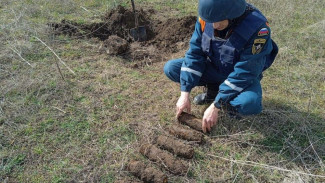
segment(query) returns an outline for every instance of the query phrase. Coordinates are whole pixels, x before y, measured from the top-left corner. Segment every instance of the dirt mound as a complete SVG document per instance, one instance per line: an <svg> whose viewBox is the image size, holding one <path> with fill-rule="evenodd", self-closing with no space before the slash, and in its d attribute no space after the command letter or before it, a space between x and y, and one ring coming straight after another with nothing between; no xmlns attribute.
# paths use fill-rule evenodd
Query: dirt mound
<svg viewBox="0 0 325 183"><path fill-rule="evenodd" d="M132 11L121 6L118 6L117 8L110 11L102 16L102 22L98 23L79 23L67 20L62 20L61 23L50 23L48 24L56 35L64 34L76 38L89 38L94 37L104 41L113 35L117 36L127 41L130 45L127 50L122 48L123 52L119 51L115 52L115 55L124 55L124 58L130 58L134 60L142 60L148 58L151 60L158 60L163 53L177 52L184 49L193 32L196 20L195 16L189 16L181 18L175 18L162 21L160 20L154 20L150 19L150 15L155 11L151 9L147 10L141 9L137 11L139 22L139 26L145 26L147 34L147 42L136 43L132 47L133 41L129 33L131 28L135 28L135 17ZM121 41L107 41L103 43L108 47L106 43L113 44L120 44ZM120 47L118 45L110 47ZM145 53L149 50L152 52ZM159 49L159 52L155 51Z"/></svg>
<svg viewBox="0 0 325 183"><path fill-rule="evenodd" d="M126 52L127 50L129 45L127 41L115 35L111 35L113 36L109 36L103 43L103 48L106 48L106 52L111 55L118 55Z"/></svg>
<svg viewBox="0 0 325 183"><path fill-rule="evenodd" d="M76 22L63 19L60 23L48 23L48 26L52 29L54 34L56 35L60 35L62 34L70 36L76 38L80 38L84 37L88 38L95 37L100 39L101 40L106 40L111 34L111 32L108 27L106 23L103 22L101 23L81 24Z"/></svg>
<svg viewBox="0 0 325 183"><path fill-rule="evenodd" d="M135 22L135 17L133 11L132 11L121 6L119 6L115 9L114 9L108 13L103 16L103 21L106 22L111 33L116 35L129 41L131 41L131 37L129 35L130 28L131 29L136 27ZM145 11L142 9L136 11L138 18L139 26L144 26L146 27L147 37L149 40L153 38L154 34L152 29L150 25L150 19L148 15L149 11Z"/></svg>
<svg viewBox="0 0 325 183"><path fill-rule="evenodd" d="M135 17L132 11L124 8L123 6L118 6L117 8L110 11L102 16L102 22L99 23L83 24L63 19L60 23L50 23L48 24L53 30L55 34L63 34L71 36L84 37L94 37L98 38L103 41L107 39L111 35L116 35L130 42L132 41L129 35L129 30L135 27ZM146 12L142 9L137 12L139 22L139 26L145 26L147 31L147 35L149 40L153 38L154 34L150 26L147 26L150 24L150 20Z"/></svg>
<svg viewBox="0 0 325 183"><path fill-rule="evenodd" d="M181 42L188 41L190 38L193 32L195 26L196 18L195 16L188 16L186 17L173 19L169 19L166 21L157 23L154 28L154 32L157 34L154 38L150 43L156 45L158 48L166 51L175 52L179 51L178 46L179 45L175 43Z"/></svg>

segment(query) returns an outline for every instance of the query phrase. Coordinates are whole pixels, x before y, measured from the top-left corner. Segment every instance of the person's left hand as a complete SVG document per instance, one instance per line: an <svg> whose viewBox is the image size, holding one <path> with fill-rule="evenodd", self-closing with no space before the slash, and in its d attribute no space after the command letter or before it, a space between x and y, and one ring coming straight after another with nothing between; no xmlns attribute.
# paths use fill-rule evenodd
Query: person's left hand
<svg viewBox="0 0 325 183"><path fill-rule="evenodd" d="M205 134L208 130L209 132L213 126L216 125L216 124L218 120L218 115L219 109L215 107L213 103L205 110L204 115L202 121L202 129Z"/></svg>

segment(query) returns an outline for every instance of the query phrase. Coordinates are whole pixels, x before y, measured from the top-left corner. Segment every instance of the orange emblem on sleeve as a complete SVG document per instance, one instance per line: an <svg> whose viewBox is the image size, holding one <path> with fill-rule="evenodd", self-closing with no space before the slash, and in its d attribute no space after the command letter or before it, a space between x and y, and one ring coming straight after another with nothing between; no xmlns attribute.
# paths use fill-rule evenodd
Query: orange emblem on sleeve
<svg viewBox="0 0 325 183"><path fill-rule="evenodd" d="M266 22L266 24L269 28L270 27L269 22Z"/></svg>
<svg viewBox="0 0 325 183"><path fill-rule="evenodd" d="M206 22L199 17L199 20L201 27L202 32L204 32L205 27L206 23Z"/></svg>

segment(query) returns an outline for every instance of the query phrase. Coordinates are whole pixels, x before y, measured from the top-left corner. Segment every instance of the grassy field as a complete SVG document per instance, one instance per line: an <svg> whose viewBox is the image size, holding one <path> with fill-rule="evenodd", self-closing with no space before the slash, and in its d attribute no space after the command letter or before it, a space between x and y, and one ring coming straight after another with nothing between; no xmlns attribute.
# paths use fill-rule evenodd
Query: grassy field
<svg viewBox="0 0 325 183"><path fill-rule="evenodd" d="M112 57L99 51L100 41L96 39L76 39L66 36L52 36L47 25L50 22L59 22L63 19L72 20L80 23L99 22L102 15L119 4L130 8L130 1L112 0L69 0L65 1L55 0L0 0L0 178L0 182L113 182L119 178L130 176L124 169L130 159L145 159L136 152L141 140L150 139L153 135L161 132L165 126L174 122L175 105L180 93L178 85L169 81L162 72L164 61L136 69L129 67L130 63L119 57ZM216 128L209 134L211 142L203 146L196 147L195 156L186 176L174 176L169 174L169 182L321 182L325 181L325 56L325 4L323 0L277 0L273 1L261 0L249 0L268 17L272 31L272 37L278 44L280 52L273 66L265 72L263 82L264 111L259 115L251 116L238 120L222 115ZM139 7L157 9L156 17L182 17L188 15L196 15L197 1L147 0L135 1ZM193 113L198 116L202 116L205 106L192 106ZM170 55L168 59L180 57L187 51L186 50ZM72 69L73 74L59 61L58 57ZM202 88L196 88L191 95L201 92ZM60 66L64 81L57 68L57 63Z"/></svg>

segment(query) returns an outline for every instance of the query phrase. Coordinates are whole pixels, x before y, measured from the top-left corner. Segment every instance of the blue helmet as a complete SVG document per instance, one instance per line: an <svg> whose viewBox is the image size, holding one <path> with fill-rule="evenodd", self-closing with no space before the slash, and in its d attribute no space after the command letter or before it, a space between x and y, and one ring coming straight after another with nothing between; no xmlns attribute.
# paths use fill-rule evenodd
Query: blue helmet
<svg viewBox="0 0 325 183"><path fill-rule="evenodd" d="M230 20L236 18L240 16L244 13L246 8L246 4L245 0L199 0L199 5L198 10L200 18L209 23L219 22L220 21L228 19Z"/></svg>

